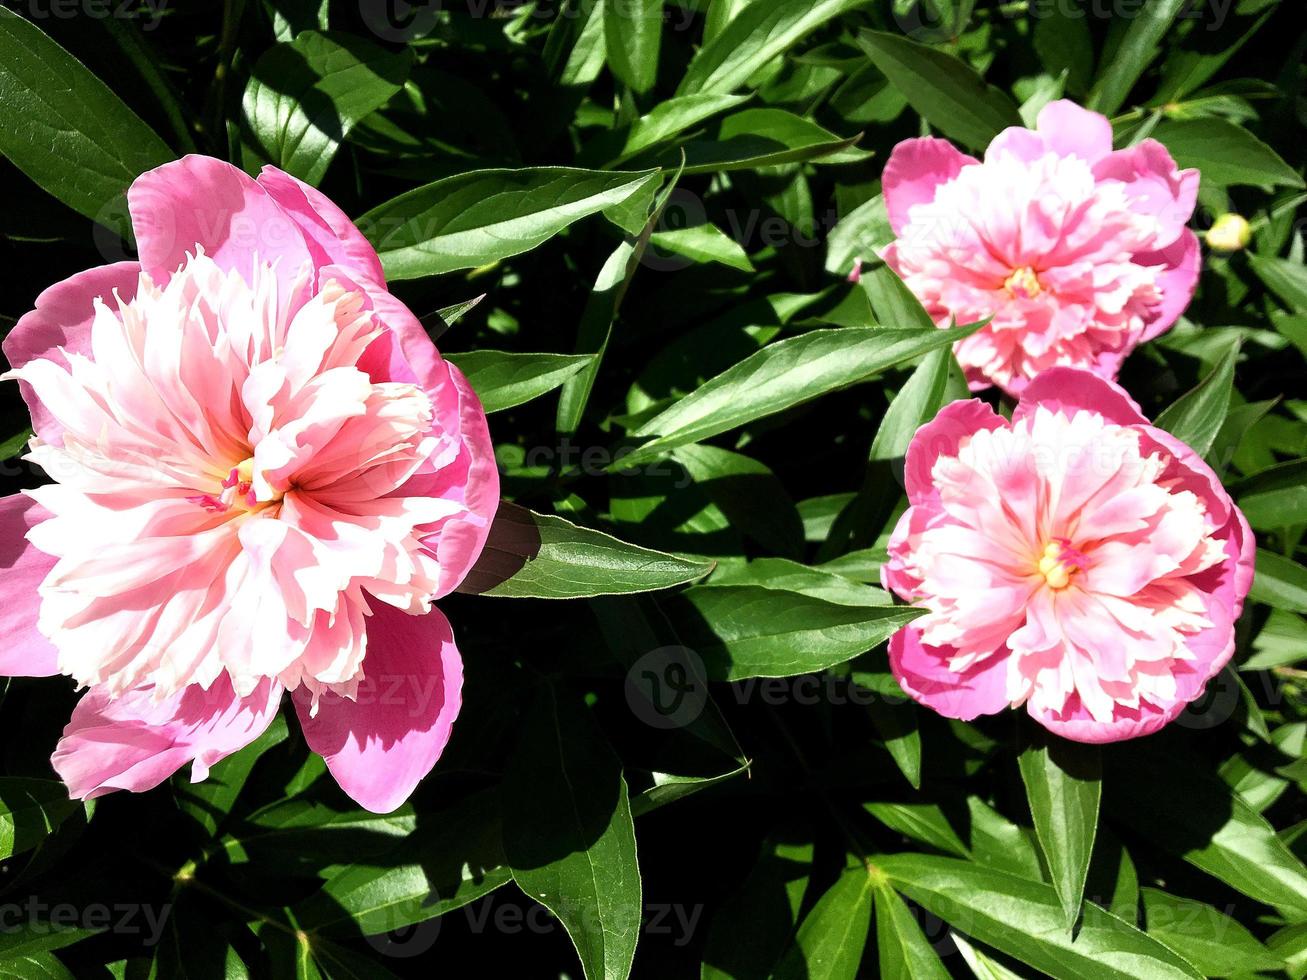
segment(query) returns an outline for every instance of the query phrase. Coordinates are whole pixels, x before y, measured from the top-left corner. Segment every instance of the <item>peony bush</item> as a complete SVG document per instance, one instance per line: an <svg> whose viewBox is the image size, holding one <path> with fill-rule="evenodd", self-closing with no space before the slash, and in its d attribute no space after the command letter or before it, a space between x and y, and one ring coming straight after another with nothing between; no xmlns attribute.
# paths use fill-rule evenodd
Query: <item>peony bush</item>
<svg viewBox="0 0 1307 980"><path fill-rule="evenodd" d="M1290 3L984 4L847 0L566 0L558 2L107 4L75 2L0 6L0 244L5 262L0 517L0 973L21 977L370 977L450 975L826 980L868 977L1288 978L1307 976L1307 287L1300 16Z"/></svg>

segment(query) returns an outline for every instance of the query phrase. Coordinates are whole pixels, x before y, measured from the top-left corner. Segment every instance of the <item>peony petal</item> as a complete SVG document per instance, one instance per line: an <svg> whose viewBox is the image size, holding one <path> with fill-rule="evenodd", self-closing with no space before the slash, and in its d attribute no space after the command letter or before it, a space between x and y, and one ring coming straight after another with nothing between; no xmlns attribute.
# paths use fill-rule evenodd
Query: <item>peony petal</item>
<svg viewBox="0 0 1307 980"><path fill-rule="evenodd" d="M255 268L262 263L276 263L276 275L284 293L288 296L301 269L307 263L316 268L299 226L257 182L235 166L209 157L189 155L138 176L128 191L128 201L142 266L159 285L165 283L199 247L224 270L233 270L250 283L255 282Z"/></svg>
<svg viewBox="0 0 1307 980"><path fill-rule="evenodd" d="M930 494L933 486L931 472L936 460L942 455L955 455L961 442L978 431L1002 428L1006 423L985 403L977 399L955 401L944 407L931 422L921 427L915 435L908 449L905 461L905 483L910 501L915 504Z"/></svg>
<svg viewBox="0 0 1307 980"><path fill-rule="evenodd" d="M1164 267L1158 277L1157 284L1162 293L1162 300L1152 319L1148 323L1140 339L1144 341L1150 340L1169 330L1190 303L1197 285L1201 264L1201 251L1197 236L1186 227L1173 244L1156 252L1136 254L1135 261L1143 265L1160 265Z"/></svg>
<svg viewBox="0 0 1307 980"><path fill-rule="evenodd" d="M256 180L300 229L319 266L335 264L351 271L356 278L381 286L384 282L384 274L376 251L345 213L316 189L273 166L265 166Z"/></svg>
<svg viewBox="0 0 1307 980"><path fill-rule="evenodd" d="M1110 121L1103 115L1083 108L1068 100L1056 100L1046 105L1038 114L1036 128L1051 149L1061 154L1077 156L1092 164L1111 153L1113 133Z"/></svg>
<svg viewBox="0 0 1307 980"><path fill-rule="evenodd" d="M115 290L125 302L133 297L139 280L140 266L138 262L122 262L86 270L47 288L37 298L34 309L23 316L4 339L3 352L15 370L37 358L48 358L68 366L59 349L78 354L89 354L91 346L91 325L94 318L94 302L97 298L111 303ZM20 381L20 389L31 414L34 431L44 441L57 446L62 443L62 428L36 396L28 383Z"/></svg>
<svg viewBox="0 0 1307 980"><path fill-rule="evenodd" d="M330 693L321 695L316 715L311 714L312 696L301 688L294 693L295 706L310 748L322 755L341 788L368 811L388 813L402 804L442 754L461 704L462 664L449 623L439 610L415 617L379 603L368 621L368 649L356 701Z"/></svg>
<svg viewBox="0 0 1307 980"><path fill-rule="evenodd" d="M1081 409L1094 412L1119 425L1149 424L1140 408L1120 386L1086 371L1071 368L1055 367L1042 372L1025 390L1013 415L1013 421L1019 421L1032 413L1039 404L1054 411L1059 409L1069 414Z"/></svg>
<svg viewBox="0 0 1307 980"><path fill-rule="evenodd" d="M883 194L891 226L896 235L901 233L908 223L908 212L913 206L933 200L937 186L956 177L963 167L979 161L962 153L946 140L930 137L922 137L901 142L893 150L883 170L882 179Z"/></svg>
<svg viewBox="0 0 1307 980"><path fill-rule="evenodd" d="M1159 223L1157 244L1169 244L1179 237L1194 210L1200 181L1199 171L1192 169L1180 170L1166 148L1156 140L1146 139L1135 145L1110 154L1095 163L1094 176L1099 180L1120 180L1126 187L1130 208L1134 213L1152 215Z"/></svg>
<svg viewBox="0 0 1307 980"><path fill-rule="evenodd" d="M154 788L187 763L193 761L192 781L203 781L213 765L252 742L263 733L276 713L283 688L278 683L266 679L248 698L238 699L224 674L206 691L197 685L157 702L149 688L138 688L114 699L103 687L94 687L78 702L51 761L74 799L91 799L116 790L142 791Z"/></svg>
<svg viewBox="0 0 1307 980"><path fill-rule="evenodd" d="M1158 731L1182 712L1186 702L1178 701L1163 708L1155 708L1146 704L1135 710L1117 705L1112 722L1096 721L1073 693L1069 707L1061 712L1054 712L1043 709L1030 702L1027 707L1030 715L1043 726L1056 734L1073 741L1094 744L1103 744L1140 737Z"/></svg>
<svg viewBox="0 0 1307 980"><path fill-rule="evenodd" d="M37 629L40 600L37 589L58 560L40 551L25 540L28 530L52 516L29 497L19 494L0 498L0 575L3 581L5 601L0 608L0 634L5 638L0 653L0 675L42 677L59 673L56 649Z"/></svg>
<svg viewBox="0 0 1307 980"><path fill-rule="evenodd" d="M948 659L955 652L950 649L931 647L923 643L915 626L910 623L889 640L889 657L892 670L902 689L919 702L947 717L969 721L981 715L994 714L1009 706L1006 688L1008 653L1004 648L961 673L949 670Z"/></svg>

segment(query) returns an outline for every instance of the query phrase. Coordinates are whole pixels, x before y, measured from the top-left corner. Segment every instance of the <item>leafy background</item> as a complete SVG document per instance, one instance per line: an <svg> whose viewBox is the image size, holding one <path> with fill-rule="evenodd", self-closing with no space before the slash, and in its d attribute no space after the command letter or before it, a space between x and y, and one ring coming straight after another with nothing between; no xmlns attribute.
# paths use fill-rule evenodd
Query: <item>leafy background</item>
<svg viewBox="0 0 1307 980"><path fill-rule="evenodd" d="M0 11L0 317L8 329L44 286L91 265L132 255L121 195L135 174L189 151L207 152L254 170L270 161L323 188L374 238L395 288L474 381L490 411L507 504L485 562L446 607L468 666L466 702L446 756L408 805L385 817L360 812L337 790L291 720L217 767L209 781L71 805L47 763L75 696L67 680L9 681L0 704L0 973L22 977L419 976L910 978L1304 976L1307 972L1307 576L1302 535L1307 527L1307 270L1297 215L1303 202L1304 38L1300 4L1270 0L1019 0L1002 4L954 0L585 0L521 3L7 1ZM1099 750L1045 739L1016 712L963 725L905 703L888 674L883 640L910 616L875 585L886 532L901 506L900 458L914 429L963 390L944 335L874 258L889 236L877 176L895 141L933 131L973 150L1062 94L1110 115L1120 146L1151 135L1203 175L1197 229L1234 208L1255 228L1249 251L1205 257L1199 295L1178 327L1129 359L1122 380L1149 412L1208 456L1259 533L1258 575L1232 667L1165 733ZM41 481L19 455L27 418L12 385L3 390L4 479L10 491ZM845 279L857 257L868 263L860 286Z"/></svg>

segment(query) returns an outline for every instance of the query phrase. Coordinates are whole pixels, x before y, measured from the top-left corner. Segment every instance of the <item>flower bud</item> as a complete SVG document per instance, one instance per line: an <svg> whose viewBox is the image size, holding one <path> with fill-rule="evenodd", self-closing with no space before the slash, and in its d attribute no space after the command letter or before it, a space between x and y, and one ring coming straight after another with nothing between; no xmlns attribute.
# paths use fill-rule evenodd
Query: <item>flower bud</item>
<svg viewBox="0 0 1307 980"><path fill-rule="evenodd" d="M1230 253L1241 250L1247 246L1251 238L1251 229L1248 220L1236 213L1225 213L1219 216L1206 235L1207 244L1212 250L1223 253Z"/></svg>

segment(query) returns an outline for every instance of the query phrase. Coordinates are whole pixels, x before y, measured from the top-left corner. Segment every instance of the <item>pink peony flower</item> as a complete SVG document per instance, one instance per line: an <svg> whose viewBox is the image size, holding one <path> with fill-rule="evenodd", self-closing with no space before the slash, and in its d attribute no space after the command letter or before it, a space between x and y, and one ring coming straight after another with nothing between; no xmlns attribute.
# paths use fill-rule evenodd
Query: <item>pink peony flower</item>
<svg viewBox="0 0 1307 980"><path fill-rule="evenodd" d="M1105 117L1062 100L1041 110L1036 130L1009 127L992 140L982 164L938 138L911 139L896 145L883 171L883 195L896 240L882 254L941 326L993 318L986 327L956 345L956 353L974 391L993 384L1016 396L1042 371L1053 366L1076 366L1113 380L1131 349L1169 329L1192 298L1201 261L1197 237L1184 225L1193 212L1200 177L1196 170L1178 170L1167 150L1153 139L1113 153L1111 125Z"/></svg>
<svg viewBox="0 0 1307 980"><path fill-rule="evenodd" d="M228 163L190 156L140 176L127 195L141 259L89 270L47 289L3 343L35 424L29 455L56 482L0 501L7 549L3 621L9 640L0 671L18 675L68 674L90 689L77 706L52 761L76 799L153 787L191 760L193 778L262 734L289 690L311 748L323 755L340 786L363 806L383 813L399 805L437 761L459 709L462 672L449 624L432 603L459 584L482 550L498 500L498 481L483 409L461 374L443 360L413 315L387 291L377 254L343 213L318 192L271 166L255 181Z"/></svg>
<svg viewBox="0 0 1307 980"><path fill-rule="evenodd" d="M1081 369L1053 368L1029 385L1009 423L978 400L953 402L916 434L906 456L908 506L893 534L881 578L886 588L928 612L890 639L890 667L907 694L944 715L967 720L1025 703L1030 714L1048 729L1081 742L1108 742L1151 733L1172 720L1231 658L1235 624L1252 580L1255 542L1246 522L1210 468L1180 441L1151 425L1121 388Z"/></svg>

